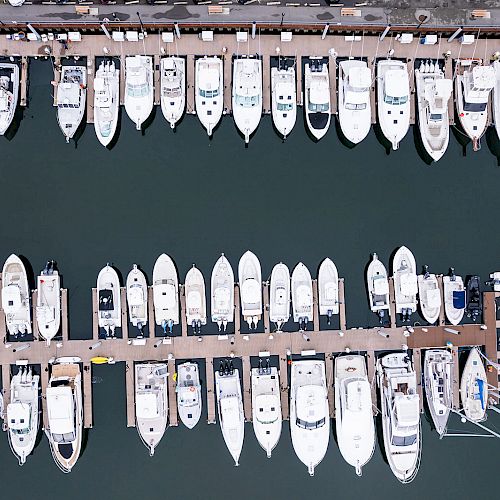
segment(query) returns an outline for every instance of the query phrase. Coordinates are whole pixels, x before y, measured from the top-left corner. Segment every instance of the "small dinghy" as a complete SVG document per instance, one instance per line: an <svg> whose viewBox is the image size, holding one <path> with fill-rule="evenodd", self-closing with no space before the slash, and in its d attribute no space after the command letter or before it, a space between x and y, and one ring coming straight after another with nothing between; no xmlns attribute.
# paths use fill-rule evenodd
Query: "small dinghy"
<svg viewBox="0 0 500 500"><path fill-rule="evenodd" d="M60 277L58 271L56 270L54 261L49 261L41 273L37 278L37 294L36 317L38 329L41 336L47 341L47 345L50 345L50 341L56 336L60 328L61 316L61 296Z"/></svg>
<svg viewBox="0 0 500 500"><path fill-rule="evenodd" d="M231 265L223 253L216 263L213 269L211 279L211 302L212 322L217 323L219 330L225 332L228 324L234 322L234 274Z"/></svg>
<svg viewBox="0 0 500 500"><path fill-rule="evenodd" d="M169 256L163 253L158 258L155 263L153 270L153 299L156 324L161 326L165 334L172 334L173 330L173 325L179 324L179 288L177 272L174 262Z"/></svg>
<svg viewBox="0 0 500 500"><path fill-rule="evenodd" d="M318 140L325 136L329 128L331 119L331 106L330 87L328 65L323 62L323 58L310 58L304 69L304 82L305 92L304 97L305 103L304 108L306 119L308 129L315 139Z"/></svg>
<svg viewBox="0 0 500 500"><path fill-rule="evenodd" d="M192 362L186 362L179 365L177 369L177 383L176 388L178 409L180 418L185 426L191 429L197 424L201 416L202 406L202 399L201 388L198 365Z"/></svg>
<svg viewBox="0 0 500 500"><path fill-rule="evenodd" d="M454 272L454 268L450 268L450 275L443 277L443 287L445 311L448 321L453 325L458 325L462 319L465 311L466 299L466 295L462 277L460 276L456 276Z"/></svg>
<svg viewBox="0 0 500 500"><path fill-rule="evenodd" d="M442 301L440 288L435 274L428 273L428 266L424 266L424 274L418 276L418 292L421 311L423 316L427 322L431 325L435 324L439 317Z"/></svg>
<svg viewBox="0 0 500 500"><path fill-rule="evenodd" d="M119 277L115 269L108 264L99 272L97 280L98 308L98 324L100 329L104 329L106 337L115 337L115 328L121 328L122 324L121 298Z"/></svg>
<svg viewBox="0 0 500 500"><path fill-rule="evenodd" d="M207 319L206 307L205 286L203 275L194 265L188 272L186 276L184 288L185 288L186 312L187 324L191 325L195 334L201 334L201 329L202 325L206 325Z"/></svg>
<svg viewBox="0 0 500 500"><path fill-rule="evenodd" d="M160 79L161 89L161 106L162 112L165 118L169 123L171 128L174 129L178 121L182 118L185 107L186 82L185 73L185 58L170 56L161 59L161 75Z"/></svg>
<svg viewBox="0 0 500 500"><path fill-rule="evenodd" d="M290 273L288 268L284 263L280 263L275 265L272 271L270 281L270 296L269 313L270 321L276 324L277 330L279 332L284 324L290 319Z"/></svg>
<svg viewBox="0 0 500 500"><path fill-rule="evenodd" d="M460 387L460 396L464 413L467 418L474 422L480 422L485 420L488 401L488 386L485 368L481 355L478 348L474 346L469 353L461 378Z"/></svg>
<svg viewBox="0 0 500 500"><path fill-rule="evenodd" d="M332 315L339 314L339 293L338 280L339 282L337 267L331 259L327 258L321 263L318 274L318 288L319 314L328 316L327 317L328 324L330 324Z"/></svg>
<svg viewBox="0 0 500 500"><path fill-rule="evenodd" d="M259 259L251 251L247 251L240 259L238 267L238 276L240 288L241 312L250 329L257 328L258 323L262 315L262 288L261 267Z"/></svg>
<svg viewBox="0 0 500 500"><path fill-rule="evenodd" d="M375 312L379 317L380 323L384 323L386 316L389 317L390 312L389 305L389 290L388 275L385 267L378 257L375 252L368 267L366 276L369 302L371 311Z"/></svg>
<svg viewBox="0 0 500 500"><path fill-rule="evenodd" d="M0 135L4 135L11 124L13 120L17 106L19 93L19 66L14 63L0 63Z"/></svg>
<svg viewBox="0 0 500 500"><path fill-rule="evenodd" d="M129 117L134 123L137 130L141 130L143 123L148 119L152 112L154 104L154 82L152 57L141 55L135 55L125 57L125 74L126 74L124 103L126 112Z"/></svg>
<svg viewBox="0 0 500 500"><path fill-rule="evenodd" d="M418 290L416 270L416 261L411 251L407 247L403 246L396 251L393 260L393 273L395 294L396 310L396 314L400 314L403 321L409 321L411 314L415 312L417 307L417 294Z"/></svg>
<svg viewBox="0 0 500 500"><path fill-rule="evenodd" d="M313 321L313 300L312 281L310 273L306 266L300 262L293 271L291 281L292 308L294 321L298 323L301 331L307 329L307 325L309 321Z"/></svg>
<svg viewBox="0 0 500 500"><path fill-rule="evenodd" d="M127 299L129 315L129 319L133 326L137 327L139 331L139 335L142 336L142 329L146 326L148 319L148 289L145 275L138 267L135 263L132 269L127 276L126 287Z"/></svg>
<svg viewBox="0 0 500 500"><path fill-rule="evenodd" d="M466 284L466 299L467 303L466 310L467 317L471 318L474 322L481 317L482 311L482 303L481 282L479 276L474 275L469 277Z"/></svg>
<svg viewBox="0 0 500 500"><path fill-rule="evenodd" d="M297 109L296 100L296 80L295 65L287 66L287 60L280 58L278 67L271 67L271 98L273 123L276 129L283 138L285 140L291 132L296 122Z"/></svg>

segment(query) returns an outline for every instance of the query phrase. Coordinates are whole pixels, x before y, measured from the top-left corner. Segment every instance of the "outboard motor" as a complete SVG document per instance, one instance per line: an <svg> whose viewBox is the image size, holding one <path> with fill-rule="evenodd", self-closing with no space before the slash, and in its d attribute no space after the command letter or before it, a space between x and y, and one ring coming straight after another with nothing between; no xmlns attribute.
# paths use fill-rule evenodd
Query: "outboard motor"
<svg viewBox="0 0 500 500"><path fill-rule="evenodd" d="M258 373L261 374L263 373L262 360L263 359L259 358L259 362Z"/></svg>
<svg viewBox="0 0 500 500"><path fill-rule="evenodd" d="M201 320L198 320L197 323L197 333L200 334L201 334Z"/></svg>
<svg viewBox="0 0 500 500"><path fill-rule="evenodd" d="M332 310L328 310L327 313L327 324L330 325L331 323L332 314Z"/></svg>
<svg viewBox="0 0 500 500"><path fill-rule="evenodd" d="M229 363L229 374L232 375L234 374L234 367L232 359Z"/></svg>
<svg viewBox="0 0 500 500"><path fill-rule="evenodd" d="M166 320L163 320L161 325L163 330L164 335L167 335L167 332L168 324Z"/></svg>
<svg viewBox="0 0 500 500"><path fill-rule="evenodd" d="M429 271L429 267L428 265L424 265L423 267L424 273L424 279L428 279L430 275Z"/></svg>
<svg viewBox="0 0 500 500"><path fill-rule="evenodd" d="M168 329L170 334L174 333L173 332L173 321L171 318L168 323Z"/></svg>
<svg viewBox="0 0 500 500"><path fill-rule="evenodd" d="M307 317L305 318L303 318L303 330L306 331L307 329L308 320Z"/></svg>
<svg viewBox="0 0 500 500"><path fill-rule="evenodd" d="M222 376L224 375L224 371L223 362L221 359L219 369L219 375Z"/></svg>

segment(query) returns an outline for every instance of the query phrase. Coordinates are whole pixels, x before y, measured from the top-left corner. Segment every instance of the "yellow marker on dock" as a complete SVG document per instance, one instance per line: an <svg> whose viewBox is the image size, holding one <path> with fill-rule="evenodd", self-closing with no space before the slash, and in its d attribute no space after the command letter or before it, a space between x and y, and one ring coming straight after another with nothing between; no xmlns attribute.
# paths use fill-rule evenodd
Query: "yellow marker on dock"
<svg viewBox="0 0 500 500"><path fill-rule="evenodd" d="M110 362L114 360L112 359L114 358L110 357L97 356L90 359L91 363L96 364L107 364Z"/></svg>

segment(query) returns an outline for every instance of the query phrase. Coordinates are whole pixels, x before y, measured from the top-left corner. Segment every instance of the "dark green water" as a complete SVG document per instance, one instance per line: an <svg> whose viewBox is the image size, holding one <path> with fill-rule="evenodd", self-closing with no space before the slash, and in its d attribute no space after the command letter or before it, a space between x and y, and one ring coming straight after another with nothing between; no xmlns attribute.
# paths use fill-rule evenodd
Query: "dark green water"
<svg viewBox="0 0 500 500"><path fill-rule="evenodd" d="M428 167L417 154L411 130L398 152L388 155L373 133L353 151L340 144L334 126L318 145L307 137L300 114L294 132L284 145L274 133L270 117L264 117L247 150L231 119L226 117L210 142L196 117L187 116L173 134L159 111L142 138L124 112L118 143L110 152L98 144L93 127L87 127L77 145L66 145L58 127L51 97L51 64L38 62L30 65L30 105L13 140L0 140L0 176L2 184L0 262L12 252L26 256L37 273L48 258L56 259L70 295L70 338L91 337L91 293L99 269L109 260L125 275L135 261L151 276L154 261L161 252L168 252L177 263L181 281L194 261L208 279L214 262L223 250L236 268L240 255L249 247L259 256L265 277L279 260L292 267L301 259L314 275L321 260L330 255L345 278L348 327L374 323L365 298L364 269L373 250L386 264L394 249L404 243L415 253L418 265L429 264L433 272L446 272L451 265L462 275L478 272L485 280L489 272L500 269L498 219L499 166L484 140L481 152L463 157L461 145L451 136L449 150L439 164ZM151 460L135 429L126 429L124 366L120 364L94 368L94 428L88 434L88 443L74 471L66 477L54 465L45 436L21 470L10 451L5 433L0 436L0 477L3 498L87 499L92 498L262 498L313 499L429 497L480 498L495 492L499 445L497 440L449 438L439 441L426 421L423 425L423 457L420 472L412 485L400 486L385 463L379 448L359 479L343 460L332 435L328 453L311 480L293 452L287 423L271 460L266 459L248 424L239 469L233 466L218 426L207 426L203 420L193 431L169 429ZM500 425L500 418L490 418L490 423ZM451 428L462 428L454 419Z"/></svg>

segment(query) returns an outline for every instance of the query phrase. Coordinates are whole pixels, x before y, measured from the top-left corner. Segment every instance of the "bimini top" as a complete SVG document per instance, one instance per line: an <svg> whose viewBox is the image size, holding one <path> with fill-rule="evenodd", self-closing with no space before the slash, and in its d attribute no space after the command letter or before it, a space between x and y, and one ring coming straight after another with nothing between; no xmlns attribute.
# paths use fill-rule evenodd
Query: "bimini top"
<svg viewBox="0 0 500 500"><path fill-rule="evenodd" d="M457 290L453 291L453 307L456 309L464 309L466 304L466 294L465 290Z"/></svg>
<svg viewBox="0 0 500 500"><path fill-rule="evenodd" d="M72 389L68 386L60 386L58 387L48 387L46 391L47 407L49 412L50 430L52 434L68 434L74 432L74 401L72 395Z"/></svg>
<svg viewBox="0 0 500 500"><path fill-rule="evenodd" d="M136 414L137 418L150 419L159 417L159 412L157 402L157 398L155 394L149 393L140 393L136 395Z"/></svg>

